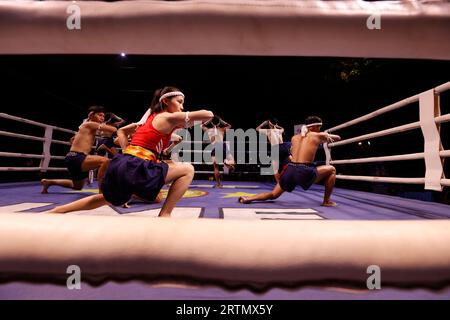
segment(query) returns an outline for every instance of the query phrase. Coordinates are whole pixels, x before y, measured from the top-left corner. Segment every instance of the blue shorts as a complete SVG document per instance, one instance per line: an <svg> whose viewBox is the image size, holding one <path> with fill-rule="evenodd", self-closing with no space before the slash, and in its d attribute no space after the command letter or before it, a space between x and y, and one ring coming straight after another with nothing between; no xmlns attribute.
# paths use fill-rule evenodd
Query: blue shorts
<svg viewBox="0 0 450 320"><path fill-rule="evenodd" d="M154 201L161 189L165 185L165 180L168 170L168 166L165 162L157 163L126 154L117 154L110 162L103 179L101 186L102 193L108 202L116 206L122 205L129 201L133 194L143 199L150 201Z"/></svg>
<svg viewBox="0 0 450 320"><path fill-rule="evenodd" d="M284 166L280 176L280 186L284 191L291 192L294 190L297 185L301 186L305 190L309 189L316 179L318 174L316 168L314 164L305 164L293 163L291 162Z"/></svg>
<svg viewBox="0 0 450 320"><path fill-rule="evenodd" d="M103 137L98 139L97 141L96 148L100 147L103 144L108 147L108 148L117 147L114 142L115 137L113 136L111 137Z"/></svg>
<svg viewBox="0 0 450 320"><path fill-rule="evenodd" d="M273 154L276 152L278 152L279 165L278 169L278 173L281 173L282 169L290 162L289 155L290 157L291 143L289 142L285 142L277 145L273 145L271 148L271 154Z"/></svg>
<svg viewBox="0 0 450 320"><path fill-rule="evenodd" d="M114 142L115 137L103 137L98 139L96 145L96 149L98 155L105 156L107 152L106 150L97 150L101 145L104 145L109 148L117 148L117 146Z"/></svg>
<svg viewBox="0 0 450 320"><path fill-rule="evenodd" d="M66 156L64 161L67 168L73 181L79 181L83 180L87 178L89 174L88 171L84 172L82 170L82 164L84 161L87 155L83 153L79 152L70 151Z"/></svg>

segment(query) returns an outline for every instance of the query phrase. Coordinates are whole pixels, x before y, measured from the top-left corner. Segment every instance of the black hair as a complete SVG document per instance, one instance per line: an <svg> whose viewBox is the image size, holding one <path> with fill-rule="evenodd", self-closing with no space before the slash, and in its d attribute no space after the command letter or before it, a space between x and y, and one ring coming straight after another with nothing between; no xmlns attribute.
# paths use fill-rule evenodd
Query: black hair
<svg viewBox="0 0 450 320"><path fill-rule="evenodd" d="M308 116L305 120L305 125L308 125L316 123L322 123L322 119L320 117L316 116Z"/></svg>
<svg viewBox="0 0 450 320"><path fill-rule="evenodd" d="M166 86L166 87L155 90L153 98L151 104L150 108L151 110L151 114L156 113L162 112L167 106L163 101L159 102L160 97L165 94L170 92L179 91L180 91L178 88L169 86Z"/></svg>
<svg viewBox="0 0 450 320"><path fill-rule="evenodd" d="M95 115L95 113L105 113L105 108L102 106L97 105L93 105L88 108L88 113L89 115L92 111Z"/></svg>
<svg viewBox="0 0 450 320"><path fill-rule="evenodd" d="M272 119L271 117L269 121L274 125L277 125L279 122L277 118L273 117Z"/></svg>

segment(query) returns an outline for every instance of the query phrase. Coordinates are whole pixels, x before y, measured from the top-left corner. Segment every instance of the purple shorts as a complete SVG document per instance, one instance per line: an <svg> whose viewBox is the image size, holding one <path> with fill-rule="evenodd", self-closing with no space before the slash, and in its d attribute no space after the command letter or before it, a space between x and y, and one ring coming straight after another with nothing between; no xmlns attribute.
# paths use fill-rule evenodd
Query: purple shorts
<svg viewBox="0 0 450 320"><path fill-rule="evenodd" d="M70 174L72 181L80 181L85 179L88 178L89 173L87 171L85 172L82 171L82 164L84 161L87 155L83 153L79 152L70 151L66 156L64 160L66 166Z"/></svg>
<svg viewBox="0 0 450 320"><path fill-rule="evenodd" d="M165 180L168 170L168 164L163 162L157 163L126 154L117 154L110 162L102 182L101 189L106 200L110 203L116 206L122 205L129 201L133 194L143 199L150 201L154 201L161 189L165 185Z"/></svg>
<svg viewBox="0 0 450 320"><path fill-rule="evenodd" d="M290 162L284 166L280 176L280 186L284 191L291 192L294 190L297 185L301 186L304 190L308 190L317 178L317 170L314 164L306 164L294 163Z"/></svg>

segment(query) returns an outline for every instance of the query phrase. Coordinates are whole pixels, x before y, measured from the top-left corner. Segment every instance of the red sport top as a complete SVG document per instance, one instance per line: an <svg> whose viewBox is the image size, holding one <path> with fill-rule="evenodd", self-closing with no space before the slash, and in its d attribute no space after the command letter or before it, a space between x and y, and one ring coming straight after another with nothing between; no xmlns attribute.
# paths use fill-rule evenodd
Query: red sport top
<svg viewBox="0 0 450 320"><path fill-rule="evenodd" d="M139 146L160 153L167 147L170 145L171 135L175 128L168 134L164 134L159 131L155 129L152 123L154 118L161 113L155 113L150 115L144 125L140 126L136 131L131 140L131 145Z"/></svg>

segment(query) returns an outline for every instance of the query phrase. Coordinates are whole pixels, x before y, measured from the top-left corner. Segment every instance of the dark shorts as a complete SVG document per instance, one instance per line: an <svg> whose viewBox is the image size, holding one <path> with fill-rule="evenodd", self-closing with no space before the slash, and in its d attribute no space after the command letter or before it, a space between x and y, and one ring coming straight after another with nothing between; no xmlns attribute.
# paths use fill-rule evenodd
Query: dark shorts
<svg viewBox="0 0 450 320"><path fill-rule="evenodd" d="M110 162L107 170L105 174L101 185L101 189L106 200L110 203L116 206L122 205L129 201L133 194L143 199L150 201L154 201L162 187L165 183L165 179L168 171L168 166L165 162L156 163L130 155L117 154Z"/></svg>
<svg viewBox="0 0 450 320"><path fill-rule="evenodd" d="M97 142L96 146L97 148L101 146L103 144L107 146L108 148L117 147L114 142L115 136L111 136L113 137L103 137L98 139Z"/></svg>
<svg viewBox="0 0 450 320"><path fill-rule="evenodd" d="M102 137L104 138L99 138L97 141L96 146L97 154L103 156L107 154L106 150L97 150L101 145L104 145L109 148L117 148L117 146L114 142L115 137Z"/></svg>
<svg viewBox="0 0 450 320"><path fill-rule="evenodd" d="M289 142L285 142L277 145L273 145L271 148L271 154L275 154L275 152L278 152L279 165L278 169L278 173L281 173L282 169L290 162L289 155L290 157L291 143Z"/></svg>
<svg viewBox="0 0 450 320"><path fill-rule="evenodd" d="M294 190L297 185L301 186L304 190L308 190L317 178L317 171L316 167L312 164L306 164L288 163L284 167L280 177L280 186L284 191L291 192Z"/></svg>
<svg viewBox="0 0 450 320"><path fill-rule="evenodd" d="M64 161L67 168L73 181L80 181L85 179L88 178L89 172L83 172L82 169L82 164L84 161L87 155L83 153L70 151L66 156Z"/></svg>

